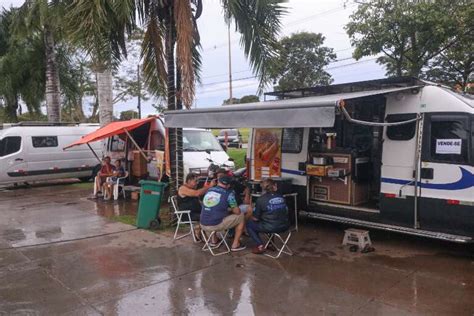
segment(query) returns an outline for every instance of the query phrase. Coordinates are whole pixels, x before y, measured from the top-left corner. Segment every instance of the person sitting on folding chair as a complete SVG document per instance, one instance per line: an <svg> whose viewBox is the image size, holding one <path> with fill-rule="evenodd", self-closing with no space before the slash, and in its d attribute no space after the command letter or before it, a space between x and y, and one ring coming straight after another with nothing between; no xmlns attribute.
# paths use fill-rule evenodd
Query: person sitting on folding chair
<svg viewBox="0 0 474 316"><path fill-rule="evenodd" d="M230 189L232 178L228 176L223 176L217 179L219 180L217 186L210 188L203 198L203 204L200 221L202 230L206 232L220 232L235 228L235 232L231 249L231 251L239 251L245 249L245 246L240 243L240 238L244 228L244 216L241 212L237 204L234 191ZM214 234L213 237L212 244L218 244L217 238ZM229 208L230 210L232 214L229 214Z"/></svg>
<svg viewBox="0 0 474 316"><path fill-rule="evenodd" d="M262 181L262 187L264 194L258 198L252 215L246 225L247 232L256 244L256 247L251 251L255 254L263 254L265 251L265 247L263 242L258 233L278 233L286 231L290 228L288 213L288 209L284 197L276 192L277 190L277 184L271 179L266 179Z"/></svg>
<svg viewBox="0 0 474 316"><path fill-rule="evenodd" d="M190 216L192 221L199 222L202 206L200 201L200 197L201 197L207 192L209 188L215 186L217 181L213 179L210 183L205 183L203 187L197 190L198 179L198 175L190 173L186 176L185 183L178 188L177 200L178 206L180 210L190 210ZM196 225L194 233L197 240L200 241L200 230L199 225Z"/></svg>

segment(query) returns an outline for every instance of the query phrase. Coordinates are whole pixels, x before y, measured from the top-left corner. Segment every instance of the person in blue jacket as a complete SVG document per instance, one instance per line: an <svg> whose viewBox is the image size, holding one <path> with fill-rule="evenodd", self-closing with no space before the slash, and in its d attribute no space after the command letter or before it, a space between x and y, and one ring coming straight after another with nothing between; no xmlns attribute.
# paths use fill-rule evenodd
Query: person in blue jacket
<svg viewBox="0 0 474 316"><path fill-rule="evenodd" d="M277 185L271 178L262 181L262 187L264 194L258 198L252 215L246 225L247 232L256 244L256 247L251 251L256 254L263 254L265 251L264 244L259 235L259 233L280 233L288 230L290 225L289 223L288 210L284 197L276 192L277 190Z"/></svg>

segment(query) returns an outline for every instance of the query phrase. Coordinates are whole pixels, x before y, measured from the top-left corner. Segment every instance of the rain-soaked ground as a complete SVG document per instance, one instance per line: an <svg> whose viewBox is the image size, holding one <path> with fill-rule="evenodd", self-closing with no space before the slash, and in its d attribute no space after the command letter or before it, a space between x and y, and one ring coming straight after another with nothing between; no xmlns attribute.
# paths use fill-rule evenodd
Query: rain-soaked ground
<svg viewBox="0 0 474 316"><path fill-rule="evenodd" d="M115 215L127 214L135 211L137 204L128 202L109 202L89 200L90 190L80 184L58 184L0 191L0 315L116 315L209 314L273 315L277 314L310 315L398 315L413 314L452 315L474 315L474 249L464 246L382 232L370 231L376 251L368 254L353 253L340 245L345 227L321 222L306 222L290 241L295 256L284 256L277 260L251 254L249 250L236 254L214 257L204 252L188 238L173 242L171 231L150 232L107 219Z"/></svg>

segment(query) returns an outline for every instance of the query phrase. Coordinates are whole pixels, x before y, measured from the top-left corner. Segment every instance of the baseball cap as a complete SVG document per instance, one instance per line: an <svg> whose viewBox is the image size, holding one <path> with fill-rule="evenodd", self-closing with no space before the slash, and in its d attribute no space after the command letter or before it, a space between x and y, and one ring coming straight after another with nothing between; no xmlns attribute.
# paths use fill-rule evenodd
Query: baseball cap
<svg viewBox="0 0 474 316"><path fill-rule="evenodd" d="M223 176L218 179L219 183L221 183L225 185L231 184L232 180L232 177L228 176Z"/></svg>

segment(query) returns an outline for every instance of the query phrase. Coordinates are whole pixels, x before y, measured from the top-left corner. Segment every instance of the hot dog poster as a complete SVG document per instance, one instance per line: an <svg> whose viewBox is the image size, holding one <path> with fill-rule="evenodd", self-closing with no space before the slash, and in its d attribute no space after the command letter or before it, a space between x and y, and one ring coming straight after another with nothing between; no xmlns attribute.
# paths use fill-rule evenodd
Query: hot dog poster
<svg viewBox="0 0 474 316"><path fill-rule="evenodd" d="M254 155L255 175L255 179L258 180L269 177L279 177L281 174L281 151L282 129L274 128L266 128L262 129L255 129Z"/></svg>

